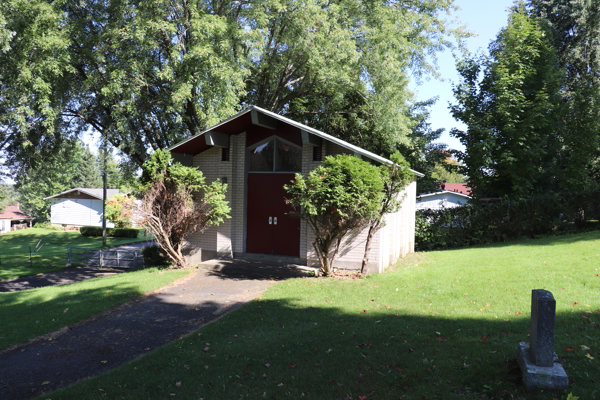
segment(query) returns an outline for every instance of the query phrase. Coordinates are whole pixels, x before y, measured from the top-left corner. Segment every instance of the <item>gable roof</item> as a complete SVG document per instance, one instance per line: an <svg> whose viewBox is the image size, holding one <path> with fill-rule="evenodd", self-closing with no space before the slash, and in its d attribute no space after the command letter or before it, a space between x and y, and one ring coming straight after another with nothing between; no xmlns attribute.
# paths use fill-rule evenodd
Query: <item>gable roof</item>
<svg viewBox="0 0 600 400"><path fill-rule="evenodd" d="M103 200L103 189L93 188L75 188L47 197L43 199L46 200L61 196L69 193L78 191L80 192L96 198L96 199ZM112 197L115 195L120 193L120 189L107 189L107 199Z"/></svg>
<svg viewBox="0 0 600 400"><path fill-rule="evenodd" d="M21 220L26 220L33 219L33 217L29 216L24 213L20 211L20 206L17 202L17 204L9 206L6 206L3 212L0 212L0 219Z"/></svg>
<svg viewBox="0 0 600 400"><path fill-rule="evenodd" d="M468 184L462 183L444 183L442 187L443 190L461 193L467 195L471 195L471 188L466 185Z"/></svg>
<svg viewBox="0 0 600 400"><path fill-rule="evenodd" d="M199 133L168 148L167 150L171 151L189 142L202 135L219 127L220 126L254 110L261 113L307 132L331 142L377 162L384 164L391 165L392 161L356 146L345 141L303 124L292 120L275 113L268 111L256 106L249 106L243 110L228 119L217 124ZM411 169L414 174L419 177L424 177L424 174Z"/></svg>
<svg viewBox="0 0 600 400"><path fill-rule="evenodd" d="M422 194L417 196L417 199L419 199L436 195L443 194L450 194L469 199L473 198L472 197L468 195L458 192L446 190L445 190L437 192L424 194Z"/></svg>

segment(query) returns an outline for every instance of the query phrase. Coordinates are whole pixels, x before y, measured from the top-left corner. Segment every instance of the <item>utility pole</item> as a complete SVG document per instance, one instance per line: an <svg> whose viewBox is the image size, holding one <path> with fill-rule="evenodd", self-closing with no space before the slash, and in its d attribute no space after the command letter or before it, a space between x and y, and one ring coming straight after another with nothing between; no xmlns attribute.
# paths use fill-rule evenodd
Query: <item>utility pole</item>
<svg viewBox="0 0 600 400"><path fill-rule="evenodd" d="M102 214L102 225L103 233L102 231L103 242L103 246L107 245L106 244L107 233L106 226L105 208L107 196L107 145L106 134L104 134L103 139L103 170L103 191Z"/></svg>

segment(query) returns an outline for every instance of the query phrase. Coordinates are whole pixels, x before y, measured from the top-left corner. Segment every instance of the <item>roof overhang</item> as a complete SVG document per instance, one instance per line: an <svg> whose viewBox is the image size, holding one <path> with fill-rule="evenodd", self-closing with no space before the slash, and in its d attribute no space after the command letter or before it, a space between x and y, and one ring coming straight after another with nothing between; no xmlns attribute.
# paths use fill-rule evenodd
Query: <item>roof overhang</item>
<svg viewBox="0 0 600 400"><path fill-rule="evenodd" d="M75 188L47 197L42 200L46 200L61 196L72 192L80 192L100 200L102 200L102 197L99 197L96 195L87 191L83 188Z"/></svg>
<svg viewBox="0 0 600 400"><path fill-rule="evenodd" d="M168 148L170 152L181 153L176 150L184 148L184 145L189 144L207 133L212 132L224 133L218 128L232 121L249 113L253 124L272 129L277 126L277 120L302 130L303 141L312 145L317 145L319 142L318 138L327 140L353 152L355 155L359 155L382 164L391 165L392 161L351 144L345 141L303 124L266 110L256 106L250 106L224 121ZM200 149L206 146L211 146L205 141L198 144ZM414 174L419 177L424 177L424 174L411 169Z"/></svg>

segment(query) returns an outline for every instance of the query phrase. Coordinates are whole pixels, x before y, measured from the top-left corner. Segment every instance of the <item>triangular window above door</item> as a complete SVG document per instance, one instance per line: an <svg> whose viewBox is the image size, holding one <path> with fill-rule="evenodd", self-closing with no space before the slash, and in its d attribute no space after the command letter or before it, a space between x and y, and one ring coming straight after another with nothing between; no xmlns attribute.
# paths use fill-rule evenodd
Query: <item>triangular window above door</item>
<svg viewBox="0 0 600 400"><path fill-rule="evenodd" d="M276 138L270 138L249 149L249 172L301 172L302 160L302 148L287 141L274 137Z"/></svg>

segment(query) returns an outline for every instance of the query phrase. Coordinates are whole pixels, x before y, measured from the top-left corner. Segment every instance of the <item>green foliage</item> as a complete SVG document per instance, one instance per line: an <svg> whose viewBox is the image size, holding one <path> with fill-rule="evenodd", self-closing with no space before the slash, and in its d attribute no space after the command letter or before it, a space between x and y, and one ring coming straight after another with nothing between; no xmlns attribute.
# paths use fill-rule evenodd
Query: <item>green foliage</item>
<svg viewBox="0 0 600 400"><path fill-rule="evenodd" d="M138 166L142 166L152 149L165 148L234 114L242 105L255 104L309 123L357 143L371 144L386 155L394 151L397 143L409 143L408 135L414 125L410 115L411 94L408 88L409 75L436 74L435 52L453 47L453 40L467 36L461 27L455 27L445 19L456 10L452 0L410 0L402 3L365 0L332 1L327 4L317 0L177 1L155 0L126 2L17 0L6 0L0 6L0 85L3 95L0 101L0 143L8 143L11 165L21 163L34 167L55 153L65 138L92 129L102 134Z"/></svg>
<svg viewBox="0 0 600 400"><path fill-rule="evenodd" d="M532 194L562 188L563 170L560 162L562 114L560 91L562 87L564 73L558 66L556 52L550 40L551 34L544 21L528 16L522 4L511 11L507 28L502 30L495 41L490 44L490 56L463 60L457 67L462 78L461 82L454 90L458 104L451 107L453 116L467 125L467 130L452 129L451 134L459 139L466 148L465 152L457 152L458 159L465 164L464 171L469 178L469 185L476 197L490 196L495 197L527 198Z"/></svg>
<svg viewBox="0 0 600 400"><path fill-rule="evenodd" d="M172 160L171 153L167 150L157 150L144 165L144 174L139 188L142 199L141 206L137 208L136 212L139 224L147 228L154 236L158 244L177 268L185 267L187 263L186 259L182 252L186 236L196 231L202 232L209 227L219 225L224 222L225 218L230 218L231 209L225 197L227 185L217 180L207 184L203 174L199 169L182 165Z"/></svg>
<svg viewBox="0 0 600 400"><path fill-rule="evenodd" d="M57 231L64 231L64 228L61 226L54 225L49 222L35 222L34 227L38 229L52 230Z"/></svg>
<svg viewBox="0 0 600 400"><path fill-rule="evenodd" d="M356 157L348 155L327 156L321 165L312 171L305 177L298 173L293 183L284 186L290 197L286 200L293 207L297 215L306 220L316 237L313 245L321 264L321 271L325 276L333 273L334 262L342 241L349 232L366 227L379 210L383 199L383 181L378 168Z"/></svg>
<svg viewBox="0 0 600 400"><path fill-rule="evenodd" d="M93 161L95 157L88 148L78 141L64 143L57 153L36 168L31 167L16 178L16 187L20 195L20 199L23 209L40 221L49 221L51 202L43 198L77 187L97 187L99 172L90 175L80 173L85 169L87 164L97 166Z"/></svg>
<svg viewBox="0 0 600 400"><path fill-rule="evenodd" d="M435 210L426 209L417 211L416 224L416 250L424 251L464 247L519 239L523 237L535 237L581 231L600 229L600 188L560 195L552 194L539 195L526 199L506 199L488 204L475 203L465 206Z"/></svg>
<svg viewBox="0 0 600 400"><path fill-rule="evenodd" d="M461 168L459 163L452 159L447 158L435 166L435 171L431 174L432 178L436 179L438 181L448 183L466 183L468 179L466 176L458 172L458 169Z"/></svg>
<svg viewBox="0 0 600 400"><path fill-rule="evenodd" d="M151 266L163 266L168 264L168 259L166 255L163 250L158 246L155 245L151 246L147 246L142 249L142 255L144 259L144 265L148 267Z"/></svg>
<svg viewBox="0 0 600 400"><path fill-rule="evenodd" d="M137 229L129 228L107 228L107 237L132 238L137 238L139 232ZM102 227L90 226L85 226L80 228L81 235L88 237L102 237L103 233Z"/></svg>
<svg viewBox="0 0 600 400"><path fill-rule="evenodd" d="M9 185L0 183L0 213L4 210L5 207L11 205L17 201L18 196L11 184Z"/></svg>
<svg viewBox="0 0 600 400"><path fill-rule="evenodd" d="M400 208L404 199L405 195L401 196L401 192L407 187L414 178L414 175L408 163L400 153L396 152L390 156L391 164L385 164L380 166L379 170L383 186L382 194L378 210L371 215L368 225L367 239L365 245L365 250L361 267L361 273L364 274L368 273L368 259L371 246L371 242L374 234L385 225L385 218L387 214L397 212Z"/></svg>
<svg viewBox="0 0 600 400"><path fill-rule="evenodd" d="M552 34L551 38L558 57L559 64L565 72L566 78L561 94L565 110L563 121L563 128L566 133L561 153L563 158L564 178L568 186L580 189L585 188L591 180L600 183L600 175L594 175L593 165L600 161L600 43L600 5L599 1L573 0L569 1L557 0L528 0L530 13L539 17L549 24Z"/></svg>
<svg viewBox="0 0 600 400"><path fill-rule="evenodd" d="M130 228L132 224L132 216L134 199L130 196L121 194L117 194L106 201L105 210L105 215L108 220L114 223L117 228Z"/></svg>

